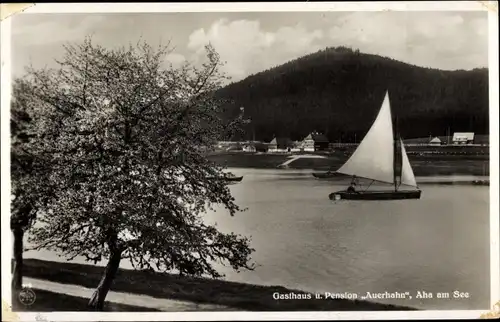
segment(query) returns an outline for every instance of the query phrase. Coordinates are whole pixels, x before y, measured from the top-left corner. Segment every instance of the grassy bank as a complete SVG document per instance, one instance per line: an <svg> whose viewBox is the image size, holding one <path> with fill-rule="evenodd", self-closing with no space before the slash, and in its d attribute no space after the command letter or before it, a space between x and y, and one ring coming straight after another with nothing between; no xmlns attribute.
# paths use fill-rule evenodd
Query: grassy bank
<svg viewBox="0 0 500 322"><path fill-rule="evenodd" d="M416 176L449 175L468 175L485 176L489 175L489 155L479 154L429 154L410 154L409 158ZM228 167L241 168L275 169L290 158L290 154L268 154L233 152L226 152L224 153L215 153L209 156L209 159L217 163ZM330 154L323 154L324 159L299 159L293 162L289 166L290 169L311 169L319 171L336 170L348 159L350 153L338 151Z"/></svg>
<svg viewBox="0 0 500 322"><path fill-rule="evenodd" d="M414 310L406 307L373 303L365 301L337 299L333 300L273 300L273 293L278 292L282 294L293 292L297 294L305 292L289 289L279 286L262 286L204 278L182 277L170 274L120 269L112 287L112 291L140 294L161 298L190 301L199 303L223 305L237 309L253 311L360 311L389 310ZM26 259L24 276L66 284L74 284L90 288L94 288L100 280L103 268L89 265L53 262L31 259ZM74 305L80 305L74 301Z"/></svg>
<svg viewBox="0 0 500 322"><path fill-rule="evenodd" d="M32 305L23 305L14 297L12 301L13 305L13 311L41 312L62 311L70 312L71 311L84 311L88 310L87 306L89 299L57 293L39 289L32 289L36 295L36 299ZM106 302L104 310L110 312L143 312L154 311L154 310L147 308L116 303Z"/></svg>

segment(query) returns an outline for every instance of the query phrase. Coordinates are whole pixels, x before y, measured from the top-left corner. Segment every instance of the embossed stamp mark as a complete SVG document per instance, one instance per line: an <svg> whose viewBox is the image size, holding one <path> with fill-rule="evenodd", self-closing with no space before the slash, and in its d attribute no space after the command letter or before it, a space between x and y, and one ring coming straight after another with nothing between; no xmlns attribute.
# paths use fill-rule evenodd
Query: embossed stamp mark
<svg viewBox="0 0 500 322"><path fill-rule="evenodd" d="M35 303L36 299L36 295L34 291L30 288L23 288L19 293L18 298L21 304L29 306Z"/></svg>

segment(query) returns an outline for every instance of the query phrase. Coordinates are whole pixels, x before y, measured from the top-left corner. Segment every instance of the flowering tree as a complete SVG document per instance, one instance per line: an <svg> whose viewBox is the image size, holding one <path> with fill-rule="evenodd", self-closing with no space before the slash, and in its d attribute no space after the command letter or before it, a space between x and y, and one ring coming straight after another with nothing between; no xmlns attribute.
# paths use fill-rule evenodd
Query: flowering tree
<svg viewBox="0 0 500 322"><path fill-rule="evenodd" d="M10 220L11 230L14 236L12 289L14 294L22 288L23 238L25 230L29 226L33 219L35 210L33 206L33 201L26 186L27 180L29 182L33 159L23 148L29 145L30 135L27 133L31 119L27 110L27 105L22 96L22 82L18 81L14 83L12 96L11 121L11 170L12 184L11 186L13 198L11 205L11 215Z"/></svg>
<svg viewBox="0 0 500 322"><path fill-rule="evenodd" d="M43 157L35 155L37 150L33 148L36 141L36 121L32 118L34 114L34 102L30 98L28 94L29 85L18 78L12 85L11 118L11 194L12 195L10 225L13 236L13 267L12 286L13 294L17 293L22 287L23 253L23 241L24 235L36 218L37 211L42 208L50 195L47 184L41 184L47 176L49 168Z"/></svg>
<svg viewBox="0 0 500 322"><path fill-rule="evenodd" d="M38 141L35 150L49 160L51 171L46 183L54 187L53 197L37 219L41 224L33 229L32 240L39 248L56 249L70 259L80 255L91 261L108 260L103 276L89 303L92 309L101 310L121 260L128 259L136 269L176 270L182 274L221 276L212 265L216 262L228 263L235 269L254 267L249 263L252 250L248 239L232 233L226 234L203 222L202 214L216 204L222 204L231 216L240 210L229 190L223 169L206 159L206 153L219 138L231 136L243 121L241 117L229 122L221 120L221 102L212 95L222 84L224 77L219 71L221 64L220 57L210 45L206 47L206 61L198 67L187 63L176 69L165 64L165 58L169 51L169 45L155 49L143 43L125 48L109 50L86 39L83 43L65 46L66 54L55 70L29 70L30 95L43 106L37 112Z"/></svg>

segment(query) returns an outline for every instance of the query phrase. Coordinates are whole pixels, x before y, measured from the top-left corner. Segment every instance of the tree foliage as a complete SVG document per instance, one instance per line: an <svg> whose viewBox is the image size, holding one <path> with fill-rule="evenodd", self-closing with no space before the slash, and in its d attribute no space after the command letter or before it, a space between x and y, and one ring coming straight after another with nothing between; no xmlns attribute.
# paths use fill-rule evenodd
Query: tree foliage
<svg viewBox="0 0 500 322"><path fill-rule="evenodd" d="M251 269L249 239L233 234L226 234L203 222L202 214L216 204L222 204L232 216L241 210L230 193L223 168L207 160L205 154L219 138L233 135L243 121L240 117L226 122L220 119L222 101L213 95L225 79L219 71L221 64L220 57L211 46L206 46L207 56L201 67L187 63L176 69L166 63L165 58L170 51L169 45L154 48L144 43L111 50L95 44L89 39L82 43L65 46L66 54L57 69L29 70L30 93L42 106L37 112L39 141L36 149L48 158L52 169L46 184L55 186L56 191L45 211L45 215L39 217L40 225L33 229L32 240L39 248L53 249L63 253L69 259L79 256L96 262L106 258L111 259L99 288L108 288L121 259L128 259L134 267L142 269L176 270L183 274L221 276L213 266L216 261L227 263L236 269L243 268ZM106 289L100 296L98 309L107 293Z"/></svg>
<svg viewBox="0 0 500 322"><path fill-rule="evenodd" d="M36 102L30 99L29 92L29 84L17 78L12 85L11 116L10 122L11 134L11 205L10 228L13 234L13 265L12 288L14 294L22 288L23 257L23 241L25 232L33 225L39 210L43 208L51 195L50 186L46 184L46 179L49 174L50 168L43 155L37 155L37 149L35 149L37 138L37 124L33 116L36 109Z"/></svg>
<svg viewBox="0 0 500 322"><path fill-rule="evenodd" d="M35 169L37 160L30 151L30 145L33 139L33 126L30 108L32 108L28 98L24 93L27 85L20 80L16 80L13 85L12 90L11 117L11 192L12 196L11 209L11 229L19 228L23 230L27 228L32 222L35 216L36 210L35 204L38 199L36 195L36 191L33 187L37 176L33 175L37 169Z"/></svg>
<svg viewBox="0 0 500 322"><path fill-rule="evenodd" d="M259 73L225 87L218 92L217 96L233 101L227 107L228 117L232 117L239 106L244 106L246 114L253 122L246 127L245 139L251 139L255 131L256 139L270 141L274 135L299 140L315 130L325 133L332 142L354 142L355 138L362 138L370 127L381 105L385 92L389 91L394 120L403 138L427 137L431 135L445 135L447 130L461 132L470 131L486 135L489 131L488 69L445 71L415 66L384 57L360 53L344 46L322 50Z"/></svg>

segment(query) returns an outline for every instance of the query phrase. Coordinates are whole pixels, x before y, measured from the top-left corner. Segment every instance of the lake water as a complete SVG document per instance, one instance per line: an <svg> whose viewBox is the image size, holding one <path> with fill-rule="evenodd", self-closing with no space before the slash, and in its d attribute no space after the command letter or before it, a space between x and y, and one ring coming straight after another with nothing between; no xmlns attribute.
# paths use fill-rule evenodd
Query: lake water
<svg viewBox="0 0 500 322"><path fill-rule="evenodd" d="M253 261L259 266L253 271L235 272L227 268L223 269L228 280L267 285L279 285L312 292L356 293L360 296L368 292L411 292L412 299L375 300L380 302L411 306L423 309L488 309L490 305L489 218L489 186L472 186L428 185L422 186L422 198L418 200L390 201L329 201L328 193L346 188L337 182L312 178L310 170L283 170L231 169L237 175L244 175L243 182L230 186L237 202L248 210L231 218L223 211L207 214L208 222L217 222L219 229L252 237ZM453 291L469 292L469 299L436 299L437 292L449 292L451 297ZM51 260L60 260L51 252L28 252L25 256ZM435 294L433 299L416 299L417 290ZM121 267L130 268L129 263L123 262Z"/></svg>

